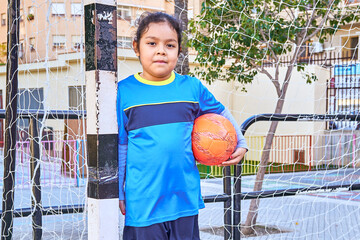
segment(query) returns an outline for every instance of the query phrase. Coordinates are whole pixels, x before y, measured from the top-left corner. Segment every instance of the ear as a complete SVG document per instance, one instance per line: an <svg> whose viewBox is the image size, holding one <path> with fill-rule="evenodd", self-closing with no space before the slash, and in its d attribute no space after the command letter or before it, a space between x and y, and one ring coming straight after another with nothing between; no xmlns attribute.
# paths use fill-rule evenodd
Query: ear
<svg viewBox="0 0 360 240"><path fill-rule="evenodd" d="M131 44L133 44L133 48L135 53L137 57L139 57L138 44L136 41L132 41L134 42Z"/></svg>

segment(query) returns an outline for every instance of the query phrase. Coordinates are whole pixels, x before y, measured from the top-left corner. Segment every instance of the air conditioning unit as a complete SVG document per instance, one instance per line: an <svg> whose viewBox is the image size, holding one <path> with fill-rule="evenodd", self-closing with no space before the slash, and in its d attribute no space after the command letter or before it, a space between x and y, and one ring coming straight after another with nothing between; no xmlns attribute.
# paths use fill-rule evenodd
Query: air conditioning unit
<svg viewBox="0 0 360 240"><path fill-rule="evenodd" d="M324 51L323 44L319 42L312 42L310 46L310 52L313 53L320 53Z"/></svg>

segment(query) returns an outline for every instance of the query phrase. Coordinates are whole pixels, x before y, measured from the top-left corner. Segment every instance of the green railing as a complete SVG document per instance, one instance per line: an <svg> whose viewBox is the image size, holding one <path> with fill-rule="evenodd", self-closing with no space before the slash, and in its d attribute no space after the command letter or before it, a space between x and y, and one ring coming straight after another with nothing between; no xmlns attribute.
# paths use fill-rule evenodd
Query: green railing
<svg viewBox="0 0 360 240"><path fill-rule="evenodd" d="M333 169L345 164L349 164L349 161L353 161L354 156L348 156L352 159L346 161L337 159L333 153L342 152L339 150L348 151L346 142L342 144L342 148L336 149L332 146L338 146L341 141L338 136L317 136L314 140L314 136L308 135L280 135L274 137L272 148L268 165L266 171L268 173L278 173L304 171L327 169ZM260 162L262 149L264 145L265 136L246 136L246 140L249 148L242 166L242 175L251 175L256 174ZM223 176L223 168L216 166L207 166L198 164L198 168L200 173L201 178L217 178ZM321 143L316 149L317 153L323 157L326 151L328 155L329 161L324 163L313 161L315 152L313 142ZM233 175L233 168L230 169Z"/></svg>
<svg viewBox="0 0 360 240"><path fill-rule="evenodd" d="M279 173L292 172L305 171L316 170L313 168L312 170L310 166L299 164L294 164L272 163L268 163L267 170L266 168L266 173ZM216 166L206 166L201 164L197 164L200 174L201 179L214 178L218 178L223 176L223 168ZM242 176L249 175L253 175L257 173L259 164L261 162L254 160L249 160L245 159L242 166ZM339 167L335 165L320 165L315 169L332 169ZM231 171L233 175L233 168L232 166Z"/></svg>

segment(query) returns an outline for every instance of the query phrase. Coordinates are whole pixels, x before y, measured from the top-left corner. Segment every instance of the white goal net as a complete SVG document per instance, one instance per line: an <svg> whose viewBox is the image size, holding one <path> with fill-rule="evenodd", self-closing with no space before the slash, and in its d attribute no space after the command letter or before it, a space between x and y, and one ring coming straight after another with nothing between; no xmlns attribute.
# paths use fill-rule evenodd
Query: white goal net
<svg viewBox="0 0 360 240"><path fill-rule="evenodd" d="M224 169L216 166L198 165L201 178L202 195L208 198L205 209L200 210L199 221L201 239L232 239L240 228L242 238L265 239L360 239L360 194L358 190L360 182L360 117L359 1L243 1L187 0L187 9L179 9L179 4L186 1L117 0L117 32L118 80L143 70L132 48L137 19L145 12L161 11L173 15L175 11L184 13L190 22L184 36L189 42L188 58L190 71L207 85L209 89L231 112L239 125L252 116L260 114L274 114L280 98L284 98L281 114L300 114L333 115L330 119L314 121L303 117L296 121L280 121L274 134L267 162L263 163L264 175L257 178L271 121L259 121L250 125L245 134L249 150L242 162L241 193L235 193L234 182L239 183L240 179L231 177L228 187L233 196L249 197L253 191L266 191L266 198L245 199L227 206L221 199L224 195ZM31 164L31 143L35 140L30 131L30 121L26 114L44 113L35 121L39 134L39 156L36 160L40 171L42 222L37 228L42 230L43 239L87 239L87 224L86 201L87 197L86 118L82 115L86 108L84 4L84 0L21 0L19 24L17 108L21 114L17 120L14 200L13 239L30 239L33 234L33 218L32 203L36 198L32 188L34 181ZM0 8L0 109L6 109L6 56L8 28L7 16L8 6L4 3ZM0 169L4 173L4 144L5 120L0 118ZM234 220L235 204L240 204L240 225ZM60 111L69 117L55 119L55 111ZM124 222L122 215L119 227L121 236ZM275 191L283 191L285 196L277 196ZM258 203L255 212L250 202ZM230 215L230 223L223 220ZM255 185L261 182L260 190ZM333 19L323 23L322 19ZM229 172L234 175L233 166ZM253 232L244 234L250 228ZM293 69L289 75L289 65ZM285 86L286 96L282 95ZM312 22L306 22L315 16Z"/></svg>

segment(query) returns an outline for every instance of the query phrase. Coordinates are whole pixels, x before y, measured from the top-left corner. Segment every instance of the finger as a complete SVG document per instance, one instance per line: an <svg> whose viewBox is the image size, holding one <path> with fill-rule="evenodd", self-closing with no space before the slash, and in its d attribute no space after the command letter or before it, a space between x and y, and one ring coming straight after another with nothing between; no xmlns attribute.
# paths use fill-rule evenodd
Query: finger
<svg viewBox="0 0 360 240"><path fill-rule="evenodd" d="M245 148L243 151L243 149L239 149L237 150L232 154L230 158L234 158L239 157L243 158L246 152Z"/></svg>
<svg viewBox="0 0 360 240"><path fill-rule="evenodd" d="M119 205L121 213L122 213L124 216L126 212L125 209L125 205L124 201L119 201Z"/></svg>
<svg viewBox="0 0 360 240"><path fill-rule="evenodd" d="M122 207L121 206L120 210L123 216L124 215L126 214L126 213L124 208Z"/></svg>
<svg viewBox="0 0 360 240"><path fill-rule="evenodd" d="M226 161L221 163L221 166L229 166L234 165L240 162L241 158L237 158L239 157L229 160Z"/></svg>
<svg viewBox="0 0 360 240"><path fill-rule="evenodd" d="M244 154L240 154L242 153L238 154L234 154L230 156L229 160L240 159L237 161L239 161L243 158Z"/></svg>

